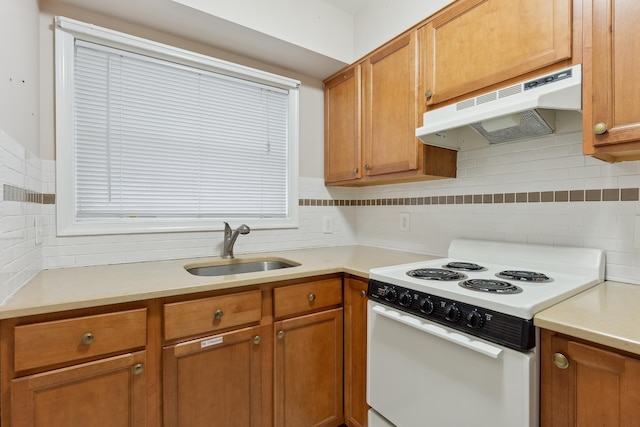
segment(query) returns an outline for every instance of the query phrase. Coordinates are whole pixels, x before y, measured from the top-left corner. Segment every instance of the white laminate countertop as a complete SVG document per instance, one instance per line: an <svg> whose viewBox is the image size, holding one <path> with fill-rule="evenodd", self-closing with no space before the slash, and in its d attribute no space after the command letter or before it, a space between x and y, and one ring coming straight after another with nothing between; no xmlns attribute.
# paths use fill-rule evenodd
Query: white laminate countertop
<svg viewBox="0 0 640 427"><path fill-rule="evenodd" d="M238 288L244 286L342 272L366 278L370 268L406 263L435 258L427 255L355 245L323 248L315 248L244 255L236 255L237 260L281 259L296 262L299 266L271 271L212 277L194 276L186 271L185 266L197 266L224 261L217 257L187 259L43 270L0 306L0 319L127 302L214 290Z"/></svg>
<svg viewBox="0 0 640 427"><path fill-rule="evenodd" d="M539 327L640 355L640 309L640 285L636 285L611 281L607 281L585 291L571 298L557 304L537 314L534 319L534 324Z"/></svg>

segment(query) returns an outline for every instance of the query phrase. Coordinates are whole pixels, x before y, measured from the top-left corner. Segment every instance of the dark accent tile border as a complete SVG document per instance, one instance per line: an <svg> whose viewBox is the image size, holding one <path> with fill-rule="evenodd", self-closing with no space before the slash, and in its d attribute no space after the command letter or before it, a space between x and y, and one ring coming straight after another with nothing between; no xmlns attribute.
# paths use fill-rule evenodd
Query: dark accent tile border
<svg viewBox="0 0 640 427"><path fill-rule="evenodd" d="M485 194L475 194L417 197L355 200L343 199L299 199L298 206L320 206L324 207L335 206L389 206L475 204L531 203L568 202L592 202L601 201L605 202L618 201L640 201L640 188L610 188L604 189L574 190ZM3 201L10 201L43 204L55 204L56 194L46 194L34 192L4 183L3 188Z"/></svg>
<svg viewBox="0 0 640 427"><path fill-rule="evenodd" d="M3 184L3 201L10 201L31 203L42 204L55 204L55 194L48 194L38 193L18 187L7 184Z"/></svg>
<svg viewBox="0 0 640 427"><path fill-rule="evenodd" d="M299 199L299 206L387 206L410 205L496 204L515 203L589 202L634 201L640 201L640 188L629 188L617 189L608 189L568 190L552 191L485 194L475 194L415 197L408 198L349 200Z"/></svg>

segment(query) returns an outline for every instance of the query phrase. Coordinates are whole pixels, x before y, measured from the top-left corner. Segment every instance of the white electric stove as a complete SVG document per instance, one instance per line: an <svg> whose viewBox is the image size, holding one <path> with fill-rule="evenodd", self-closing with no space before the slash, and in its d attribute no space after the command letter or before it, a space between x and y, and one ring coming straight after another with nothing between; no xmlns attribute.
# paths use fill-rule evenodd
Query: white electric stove
<svg viewBox="0 0 640 427"><path fill-rule="evenodd" d="M370 424L399 427L457 425L537 427L538 423L538 335L532 319L536 313L603 281L605 266L604 251L596 249L457 239L452 241L446 258L373 269L369 271L367 400L370 404Z"/></svg>

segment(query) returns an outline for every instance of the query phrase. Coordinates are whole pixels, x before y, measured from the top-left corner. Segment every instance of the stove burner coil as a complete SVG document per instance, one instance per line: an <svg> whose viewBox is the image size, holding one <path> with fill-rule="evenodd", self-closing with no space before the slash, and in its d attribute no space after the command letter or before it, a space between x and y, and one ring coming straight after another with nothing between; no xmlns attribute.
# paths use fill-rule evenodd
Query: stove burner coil
<svg viewBox="0 0 640 427"><path fill-rule="evenodd" d="M480 265L474 263L464 262L460 262L452 261L442 267L447 268L454 270L469 271L483 271L487 269Z"/></svg>
<svg viewBox="0 0 640 427"><path fill-rule="evenodd" d="M450 270L437 268L423 268L421 269L411 270L406 273L408 276L426 280L435 280L448 281L463 280L467 278L467 276L461 273Z"/></svg>
<svg viewBox="0 0 640 427"><path fill-rule="evenodd" d="M550 282L551 280L548 276L542 273L528 271L512 270L507 270L499 272L496 276L503 279L518 280L528 282Z"/></svg>
<svg viewBox="0 0 640 427"><path fill-rule="evenodd" d="M499 280L487 279L471 279L460 282L459 285L464 288L476 291L485 292L505 294L514 294L522 292L521 288L513 284Z"/></svg>

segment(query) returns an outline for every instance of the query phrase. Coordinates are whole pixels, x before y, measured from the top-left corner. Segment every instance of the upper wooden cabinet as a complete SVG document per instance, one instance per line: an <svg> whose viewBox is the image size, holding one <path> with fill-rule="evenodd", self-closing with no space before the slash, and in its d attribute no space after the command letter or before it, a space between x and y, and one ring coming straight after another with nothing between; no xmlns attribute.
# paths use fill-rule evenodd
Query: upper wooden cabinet
<svg viewBox="0 0 640 427"><path fill-rule="evenodd" d="M325 141L324 154L325 182L333 183L356 180L362 178L361 161L361 130L360 113L361 109L360 92L360 65L356 64L325 82L324 92L325 114Z"/></svg>
<svg viewBox="0 0 640 427"><path fill-rule="evenodd" d="M487 87L570 58L572 53L572 0L460 0L435 16L419 29L420 37L424 45L422 50L424 89L428 104L437 104Z"/></svg>
<svg viewBox="0 0 640 427"><path fill-rule="evenodd" d="M583 57L583 131L584 153L611 162L616 161L640 159L640 80L637 75L640 46L638 42L637 25L640 20L640 3L635 0L584 0L583 5L584 22Z"/></svg>
<svg viewBox="0 0 640 427"><path fill-rule="evenodd" d="M413 171L417 169L420 146L416 143L415 132L417 125L416 102L417 74L416 65L416 42L415 31L395 40L366 59L362 66L363 71L364 141L364 167L367 177L400 172Z"/></svg>
<svg viewBox="0 0 640 427"><path fill-rule="evenodd" d="M375 51L360 62L325 80L325 182L329 185L361 185L455 177L456 165L456 152L449 150L424 146L415 136L415 131L422 119L417 96L418 80L417 37L415 31L409 31Z"/></svg>

